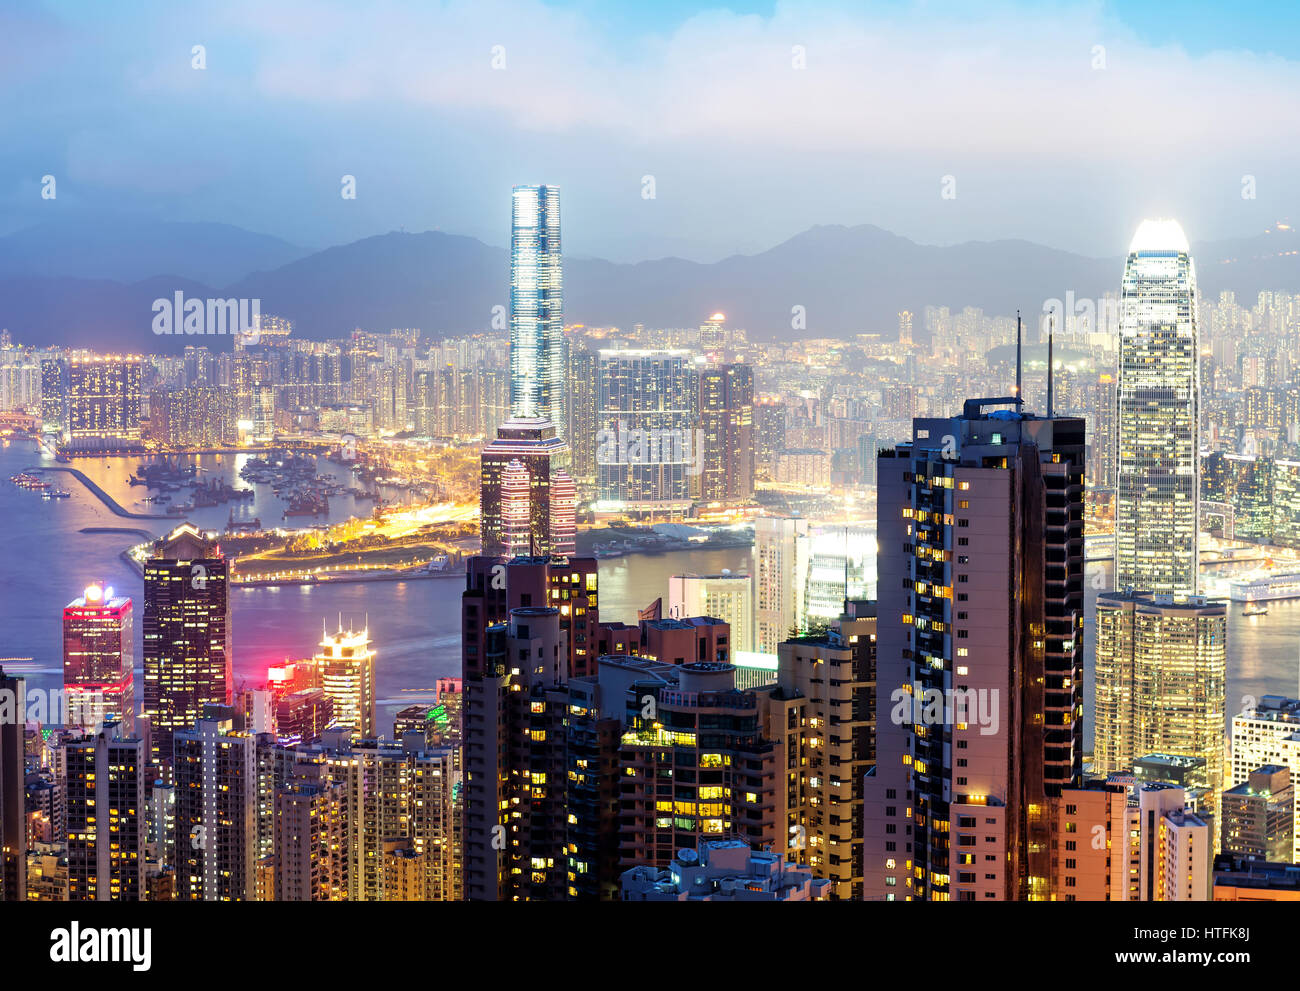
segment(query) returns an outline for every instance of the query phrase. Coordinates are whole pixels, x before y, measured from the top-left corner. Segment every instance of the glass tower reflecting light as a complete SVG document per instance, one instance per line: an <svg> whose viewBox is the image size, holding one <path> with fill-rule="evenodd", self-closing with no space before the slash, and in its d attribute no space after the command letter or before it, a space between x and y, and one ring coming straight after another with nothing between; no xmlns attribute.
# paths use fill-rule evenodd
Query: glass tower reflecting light
<svg viewBox="0 0 1300 991"><path fill-rule="evenodd" d="M546 185L515 185L512 196L510 369L511 373L511 412L514 417L547 419L553 424L562 439L566 429L565 376L559 188Z"/></svg>

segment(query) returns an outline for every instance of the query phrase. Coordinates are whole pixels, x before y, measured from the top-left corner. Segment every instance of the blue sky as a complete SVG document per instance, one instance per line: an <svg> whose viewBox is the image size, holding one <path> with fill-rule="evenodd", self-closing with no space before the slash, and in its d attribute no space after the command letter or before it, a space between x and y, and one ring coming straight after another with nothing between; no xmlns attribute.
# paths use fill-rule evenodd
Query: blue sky
<svg viewBox="0 0 1300 991"><path fill-rule="evenodd" d="M327 0L114 3L5 1L0 24L0 233L46 220L126 216L225 221L316 248L394 229L440 229L503 244L508 234L508 189L515 182L555 182L563 188L567 251L631 261L673 253L704 260L765 248L814 224L870 222L927 243L1020 237L1091 254L1118 254L1142 215L1178 215L1194 241L1250 234L1299 214L1294 176L1300 163L1300 11L1295 4L1126 3L736 2L725 4L513 0L334 2ZM356 200L339 196L343 175L356 176ZM41 199L41 176L56 177L57 198ZM192 69L192 46L206 47L206 69ZM1241 197L1250 176L1256 197Z"/></svg>

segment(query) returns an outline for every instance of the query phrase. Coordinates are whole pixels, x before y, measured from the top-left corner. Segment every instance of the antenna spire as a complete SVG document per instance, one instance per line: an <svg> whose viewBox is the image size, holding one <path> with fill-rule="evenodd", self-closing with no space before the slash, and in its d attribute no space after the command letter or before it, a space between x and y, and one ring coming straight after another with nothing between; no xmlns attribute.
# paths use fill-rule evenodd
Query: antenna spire
<svg viewBox="0 0 1300 991"><path fill-rule="evenodd" d="M1054 316L1050 316L1049 321L1049 328L1047 382L1047 416L1050 420L1053 416L1053 353L1054 331Z"/></svg>
<svg viewBox="0 0 1300 991"><path fill-rule="evenodd" d="M1017 309L1016 354L1016 378L1014 392L1018 409L1023 406L1022 387L1022 345L1021 314Z"/></svg>

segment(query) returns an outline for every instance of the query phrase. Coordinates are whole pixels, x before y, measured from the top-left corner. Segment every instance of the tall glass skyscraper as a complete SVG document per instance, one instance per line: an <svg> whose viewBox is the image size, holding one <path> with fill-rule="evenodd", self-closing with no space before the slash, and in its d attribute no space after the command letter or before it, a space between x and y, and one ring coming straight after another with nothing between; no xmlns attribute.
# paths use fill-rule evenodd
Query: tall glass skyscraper
<svg viewBox="0 0 1300 991"><path fill-rule="evenodd" d="M1198 338L1195 270L1185 233L1175 220L1146 220L1140 225L1129 250L1122 283L1117 402L1118 465L1116 504L1116 588L1184 595L1196 594L1198 582L1197 544L1199 496Z"/></svg>
<svg viewBox="0 0 1300 991"><path fill-rule="evenodd" d="M562 439L567 428L565 393L565 371L563 325L563 292L559 192L558 187L545 185L515 185L512 196L510 369L511 373L511 412L514 417L547 419L553 424Z"/></svg>

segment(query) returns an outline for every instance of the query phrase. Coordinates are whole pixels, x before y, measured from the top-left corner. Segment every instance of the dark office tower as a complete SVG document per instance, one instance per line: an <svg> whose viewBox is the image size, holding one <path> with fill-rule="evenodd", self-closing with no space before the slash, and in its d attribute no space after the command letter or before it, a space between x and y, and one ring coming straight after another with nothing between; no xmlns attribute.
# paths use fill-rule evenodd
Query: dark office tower
<svg viewBox="0 0 1300 991"><path fill-rule="evenodd" d="M571 472L577 485L584 490L593 488L596 481L597 388L599 369L598 353L583 346L571 346L568 358L568 429L565 435L571 451Z"/></svg>
<svg viewBox="0 0 1300 991"><path fill-rule="evenodd" d="M228 563L216 545L206 540L192 524L185 523L160 540L144 566L143 647L144 689L143 712L151 726L151 763L158 765L171 761L173 732L192 729L208 704L231 705L233 684L228 592Z"/></svg>
<svg viewBox="0 0 1300 991"><path fill-rule="evenodd" d="M529 524L533 554L548 553L550 538L550 488L552 469L565 447L556 435L555 427L547 421L511 419L499 427L497 438L483 448L481 459L481 507L480 522L483 554L503 554L508 552L503 522L503 489L507 467L516 460L528 473L530 497Z"/></svg>
<svg viewBox="0 0 1300 991"><path fill-rule="evenodd" d="M24 776L24 739L26 704L24 678L6 675L0 667L0 731L0 901L26 901L26 865L27 848Z"/></svg>
<svg viewBox="0 0 1300 991"><path fill-rule="evenodd" d="M698 376L698 430L699 448L696 452L700 500L705 504L719 503L724 507L746 503L752 499L754 487L754 429L753 370L748 364L730 364L702 369Z"/></svg>
<svg viewBox="0 0 1300 991"><path fill-rule="evenodd" d="M65 698L69 721L95 733L106 720L122 723L125 736L133 736L135 719L133 620L131 599L113 595L113 589L96 584L87 587L82 597L72 601L63 611L63 665Z"/></svg>
<svg viewBox="0 0 1300 991"><path fill-rule="evenodd" d="M1016 405L1014 399L966 401L961 418L914 420L912 442L881 453L878 460L879 593L877 763L864 785L864 898L940 900L1050 899L1052 833L1047 801L1081 780L1083 583L1082 505L1085 429L1080 418L1042 418L996 406Z"/></svg>
<svg viewBox="0 0 1300 991"><path fill-rule="evenodd" d="M66 814L70 901L139 901L143 898L147 835L145 808L146 752L142 739L122 739L112 729L68 743L62 748L61 761L66 783Z"/></svg>
<svg viewBox="0 0 1300 991"><path fill-rule="evenodd" d="M62 434L66 427L67 365L62 359L57 358L41 359L41 415L43 432L48 433Z"/></svg>

